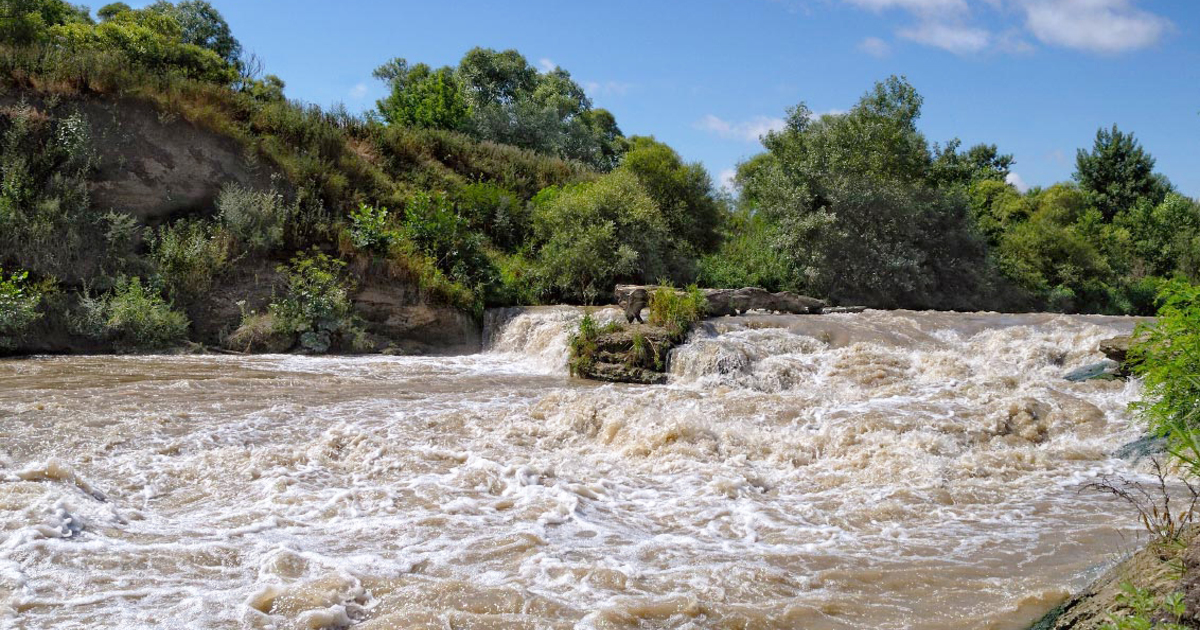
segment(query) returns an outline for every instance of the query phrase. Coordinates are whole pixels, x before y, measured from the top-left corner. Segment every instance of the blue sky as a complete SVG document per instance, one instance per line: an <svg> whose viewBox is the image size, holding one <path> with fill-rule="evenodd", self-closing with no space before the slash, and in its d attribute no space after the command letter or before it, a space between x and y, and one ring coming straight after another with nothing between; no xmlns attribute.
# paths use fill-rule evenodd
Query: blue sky
<svg viewBox="0 0 1200 630"><path fill-rule="evenodd" d="M1020 185L1048 185L1071 177L1076 149L1091 145L1097 127L1116 124L1135 135L1158 160L1158 167L1188 196L1200 196L1200 4L1192 0L774 0L590 2L545 1L211 0L231 24L238 39L287 82L287 96L324 105L343 101L351 110L369 109L384 91L370 72L391 56L438 65L453 64L472 46L519 49L534 65L559 64L587 89L596 106L612 110L625 134L652 134L676 148L689 161L699 160L718 178L761 149L756 135L780 123L786 109L804 100L815 112L845 110L876 81L893 74L906 75L926 100L921 126L931 142L960 137L965 145L990 142L1015 156Z"/></svg>

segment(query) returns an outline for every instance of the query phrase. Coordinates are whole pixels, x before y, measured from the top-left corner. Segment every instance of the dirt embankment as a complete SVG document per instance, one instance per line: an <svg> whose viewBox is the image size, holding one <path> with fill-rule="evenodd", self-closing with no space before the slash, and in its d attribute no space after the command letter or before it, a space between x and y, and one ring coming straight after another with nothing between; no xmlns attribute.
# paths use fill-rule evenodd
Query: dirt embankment
<svg viewBox="0 0 1200 630"><path fill-rule="evenodd" d="M12 94L0 96L0 108L32 107L59 115L80 114L88 126L95 153L95 165L87 185L90 207L101 213L113 211L130 214L148 229L187 217L210 218L217 214L216 201L222 189L232 183L250 190L293 192L277 168L235 139L157 109L152 103L134 99L97 97L49 100L41 96ZM479 349L480 327L468 313L430 302L411 279L371 273L365 266L353 267L354 308L372 339L371 350L410 353L460 353ZM181 306L191 321L190 340L214 347L240 325L244 311L263 311L273 296L283 289L283 276L275 268L290 258L289 252L274 252L267 255L242 258L221 274L209 291L194 302ZM33 331L7 352L18 354L57 353L91 353L108 351L106 345L71 333L66 316L49 316L36 323ZM70 300L83 286L60 286L59 300ZM143 241L139 247L144 254L149 245Z"/></svg>

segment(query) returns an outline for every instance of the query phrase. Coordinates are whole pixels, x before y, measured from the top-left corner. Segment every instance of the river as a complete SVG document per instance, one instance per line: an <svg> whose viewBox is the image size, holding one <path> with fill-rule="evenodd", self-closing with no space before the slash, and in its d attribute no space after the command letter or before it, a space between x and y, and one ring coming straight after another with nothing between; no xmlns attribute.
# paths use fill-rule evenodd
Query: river
<svg viewBox="0 0 1200 630"><path fill-rule="evenodd" d="M1099 361L1098 340L1133 330L1134 319L1088 316L881 312L816 316L753 316L712 320L673 354L668 386L599 385L566 375L566 327L581 315L574 307L489 312L486 352L462 357L72 356L0 361L0 628L597 628L1020 629L1138 541L1129 507L1084 486L1105 475L1137 475L1145 467L1113 454L1140 435L1125 408L1138 394L1137 383L1063 381L1071 368Z"/></svg>

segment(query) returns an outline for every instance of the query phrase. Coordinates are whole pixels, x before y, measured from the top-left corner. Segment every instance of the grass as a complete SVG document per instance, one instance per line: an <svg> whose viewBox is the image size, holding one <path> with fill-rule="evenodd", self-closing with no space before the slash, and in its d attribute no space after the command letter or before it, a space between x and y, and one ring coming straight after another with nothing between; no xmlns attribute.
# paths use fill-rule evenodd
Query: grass
<svg viewBox="0 0 1200 630"><path fill-rule="evenodd" d="M665 328L674 342L682 341L693 325L704 317L707 307L707 299L697 286L693 284L680 292L664 282L654 290L650 297L648 323Z"/></svg>

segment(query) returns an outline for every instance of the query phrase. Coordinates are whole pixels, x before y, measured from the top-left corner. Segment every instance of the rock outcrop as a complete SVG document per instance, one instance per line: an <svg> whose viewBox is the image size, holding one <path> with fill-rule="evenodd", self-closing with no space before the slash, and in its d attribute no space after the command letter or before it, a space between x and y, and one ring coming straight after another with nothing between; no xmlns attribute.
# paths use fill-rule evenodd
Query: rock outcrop
<svg viewBox="0 0 1200 630"><path fill-rule="evenodd" d="M701 289L708 301L707 315L711 317L738 315L755 310L789 314L820 314L831 310L827 303L821 300L789 292L771 293L759 287L747 287L738 289ZM626 285L618 285L615 290L615 296L619 304L626 305L636 292L643 291L651 294L660 287L653 286ZM837 312L856 312L865 309L862 307L840 307Z"/></svg>

